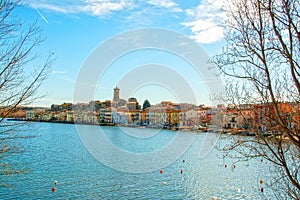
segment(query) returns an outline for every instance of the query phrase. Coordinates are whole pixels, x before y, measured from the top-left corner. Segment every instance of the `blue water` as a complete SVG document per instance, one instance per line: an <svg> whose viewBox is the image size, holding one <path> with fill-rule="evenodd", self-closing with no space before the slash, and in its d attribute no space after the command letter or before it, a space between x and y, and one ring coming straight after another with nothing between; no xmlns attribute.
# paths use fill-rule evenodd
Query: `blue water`
<svg viewBox="0 0 300 200"><path fill-rule="evenodd" d="M22 152L2 158L1 162L10 164L11 168L25 170L24 173L12 175L0 175L0 199L211 199L215 196L219 199L259 199L259 193L257 189L259 180L263 176L266 170L266 166L258 161L236 164L235 169L231 168L232 160L220 158L222 154L215 149L204 158L199 159L199 149L206 136L204 133L178 132L163 130L157 134L157 130L110 127L102 127L107 137L111 142L125 151L137 153L146 153L158 151L164 147L169 145L178 134L184 138L194 137L193 143L180 157L167 166L163 167L163 173L159 174L159 169L142 173L132 173L119 171L103 164L90 154L82 142L75 126L71 124L37 123L32 123L29 127L19 132L20 135L35 136L28 138L21 138L8 141L21 148ZM81 125L85 127L86 133L80 134L90 134L91 130L96 130L100 127ZM55 192L50 191L54 184L54 180L58 181ZM143 166L144 163L133 163L137 166ZM228 142L227 139L218 141L224 143ZM119 162L120 167L125 163ZM229 165L225 169L224 164ZM183 173L178 172L183 169Z"/></svg>

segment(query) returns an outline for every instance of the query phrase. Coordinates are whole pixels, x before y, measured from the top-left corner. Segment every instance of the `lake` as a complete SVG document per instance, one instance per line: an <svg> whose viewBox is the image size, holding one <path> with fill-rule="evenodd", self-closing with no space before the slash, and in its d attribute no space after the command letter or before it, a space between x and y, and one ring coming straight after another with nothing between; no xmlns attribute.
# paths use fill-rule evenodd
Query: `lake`
<svg viewBox="0 0 300 200"><path fill-rule="evenodd" d="M144 128L104 127L81 125L62 124L33 122L27 127L23 127L19 134L34 137L14 139L6 142L20 147L22 152L2 158L2 163L9 163L12 169L25 169L24 173L12 175L0 175L0 199L258 199L260 194L259 187L259 180L267 176L267 165L257 160L245 163L236 163L234 169L232 165L233 161L229 158L223 158L223 154L214 148L213 150L208 152L207 156L201 156L201 147L208 144L206 133L186 132L179 132ZM228 139L219 139L217 143L222 144L229 142ZM110 151L110 146L118 147L121 153L114 150ZM54 193L50 190L54 185L56 189ZM53 184L57 179L57 185ZM216 136L214 133L207 133Z"/></svg>

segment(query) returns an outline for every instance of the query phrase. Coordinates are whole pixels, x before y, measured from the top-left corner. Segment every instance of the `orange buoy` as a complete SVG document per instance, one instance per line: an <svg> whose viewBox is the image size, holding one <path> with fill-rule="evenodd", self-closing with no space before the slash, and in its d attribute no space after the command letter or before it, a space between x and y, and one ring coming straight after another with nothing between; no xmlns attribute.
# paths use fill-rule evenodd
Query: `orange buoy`
<svg viewBox="0 0 300 200"><path fill-rule="evenodd" d="M160 168L160 174L164 173L163 172L162 168L161 170Z"/></svg>
<svg viewBox="0 0 300 200"><path fill-rule="evenodd" d="M52 192L55 192L56 189L57 188L53 187L51 188Z"/></svg>
<svg viewBox="0 0 300 200"><path fill-rule="evenodd" d="M260 178L260 184L264 183L263 182L262 178L261 180Z"/></svg>

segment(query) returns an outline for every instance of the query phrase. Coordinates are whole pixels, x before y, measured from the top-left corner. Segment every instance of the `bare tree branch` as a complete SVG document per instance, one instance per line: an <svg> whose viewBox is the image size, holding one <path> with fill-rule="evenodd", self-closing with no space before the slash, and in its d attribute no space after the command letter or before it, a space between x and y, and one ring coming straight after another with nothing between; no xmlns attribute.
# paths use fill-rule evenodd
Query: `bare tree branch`
<svg viewBox="0 0 300 200"><path fill-rule="evenodd" d="M16 9L21 2L17 0L1 0L0 3L0 159L4 156L7 154L21 152L14 146L9 145L9 141L19 138L29 138L29 136L23 136L17 133L22 131L21 127L24 123L16 123L10 124L6 122L5 118L17 111L19 106L28 104L40 97L41 97L37 92L49 73L50 67L53 61L53 56L51 52L45 61L41 61L42 64L38 66L34 66L32 61L39 57L34 53L36 48L45 40L41 36L41 29L36 21L29 23L19 18L16 12ZM10 173L15 171L5 167L4 174ZM0 166L3 163L0 161Z"/></svg>
<svg viewBox="0 0 300 200"><path fill-rule="evenodd" d="M274 195L280 199L282 195L294 199L300 199L300 181L298 173L300 166L300 83L300 34L299 30L300 24L299 12L300 13L299 1L295 0L231 0L227 5L228 19L225 27L225 37L227 44L222 54L215 56L211 61L229 81L226 88L227 92L224 100L236 106L236 113L242 116L243 110L237 108L242 104L251 104L250 112L259 118L252 120L252 131L256 133L256 137L235 139L232 143L223 148L227 153L236 152L235 157L240 160L246 160L260 157L274 164L270 169L276 169L274 176L273 183L269 185L273 190ZM257 128L262 126L267 127L267 134ZM281 194L277 191L275 186L279 187Z"/></svg>

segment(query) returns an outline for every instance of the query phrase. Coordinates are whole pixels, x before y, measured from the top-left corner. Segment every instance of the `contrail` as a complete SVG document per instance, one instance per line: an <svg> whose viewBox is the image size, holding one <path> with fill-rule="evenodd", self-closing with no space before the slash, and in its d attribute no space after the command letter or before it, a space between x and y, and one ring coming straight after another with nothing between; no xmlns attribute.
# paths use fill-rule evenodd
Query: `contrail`
<svg viewBox="0 0 300 200"><path fill-rule="evenodd" d="M31 3L31 6L34 7L32 8L36 10L36 11L44 21L48 24L49 24L49 22L43 14L37 9L33 3Z"/></svg>

